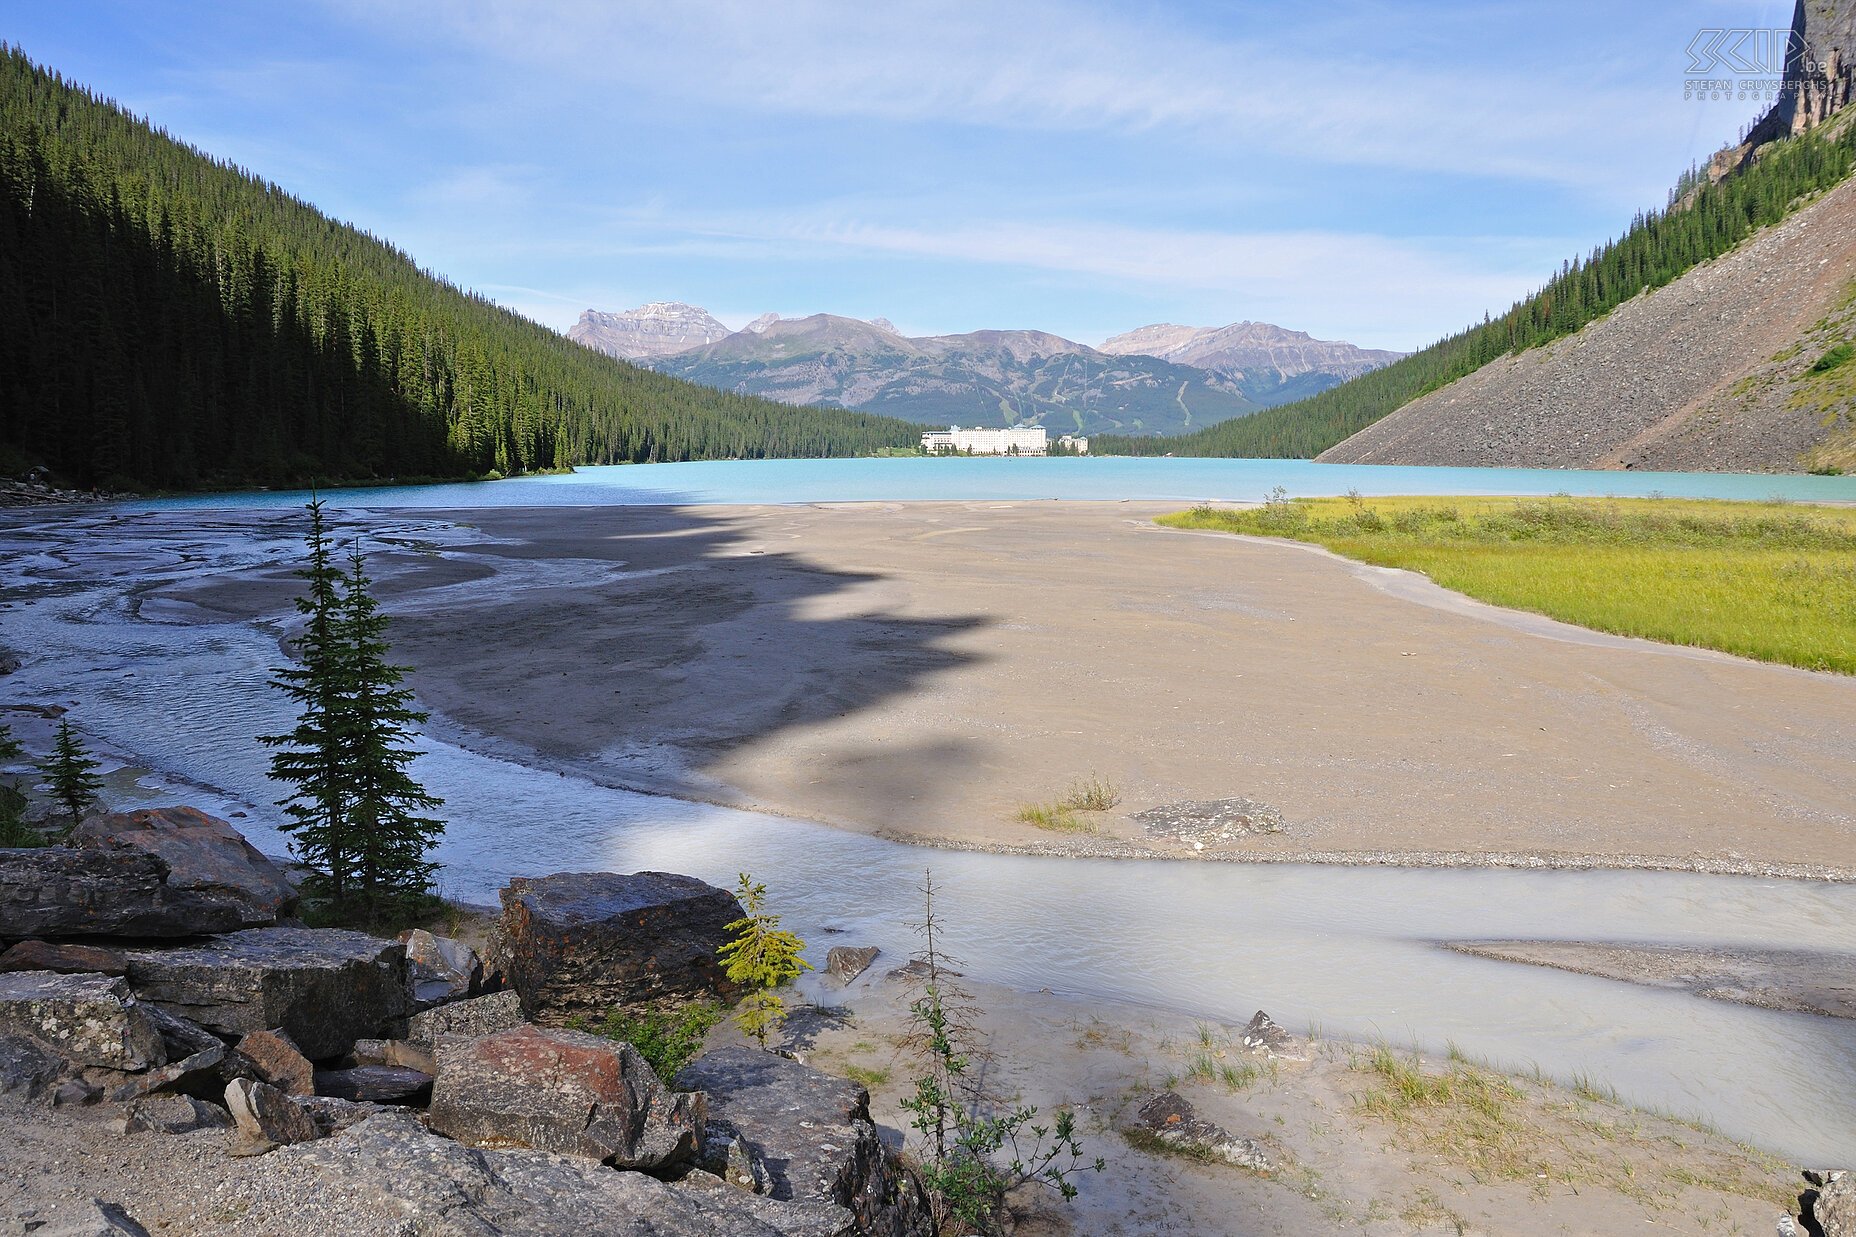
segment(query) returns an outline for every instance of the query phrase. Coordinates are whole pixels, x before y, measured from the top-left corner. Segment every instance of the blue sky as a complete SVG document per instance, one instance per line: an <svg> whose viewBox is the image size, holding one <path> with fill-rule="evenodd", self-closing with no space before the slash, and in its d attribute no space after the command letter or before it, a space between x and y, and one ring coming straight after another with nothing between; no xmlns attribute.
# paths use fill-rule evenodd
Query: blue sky
<svg viewBox="0 0 1856 1237"><path fill-rule="evenodd" d="M1036 327L1090 343L1142 323L1265 320L1362 345L1411 349L1510 303L1572 255L1619 231L1637 208L1660 205L1678 172L1734 137L1760 104L1684 98L1689 47L1701 28L1788 26L1791 0L1480 3L1150 3L681 0L299 0L286 4L155 0L0 0L0 38L208 151L241 164L407 251L423 265L559 329L586 309L685 299L738 326L763 311L890 317L907 334Z"/></svg>

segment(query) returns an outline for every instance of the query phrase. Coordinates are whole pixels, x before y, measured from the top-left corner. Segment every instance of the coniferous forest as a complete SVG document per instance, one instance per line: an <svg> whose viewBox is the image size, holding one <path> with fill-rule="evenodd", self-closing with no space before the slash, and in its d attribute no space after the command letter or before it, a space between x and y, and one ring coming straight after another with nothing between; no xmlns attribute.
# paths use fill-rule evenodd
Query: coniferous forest
<svg viewBox="0 0 1856 1237"><path fill-rule="evenodd" d="M1666 210L1638 214L1623 236L1566 265L1541 288L1498 318L1490 318L1389 365L1302 400L1216 424L1192 434L1167 439L1098 435L1091 449L1106 454L1215 456L1259 458L1311 458L1415 399L1467 375L1506 354L1532 348L1570 334L1643 291L1664 286L1698 264L1727 252L1757 229L1785 218L1806 197L1835 185L1849 175L1856 152L1856 125L1842 125L1774 143L1744 170L1712 184L1693 173L1684 177Z"/></svg>
<svg viewBox="0 0 1856 1237"><path fill-rule="evenodd" d="M662 460L852 455L917 442L920 427L867 413L793 406L701 387L607 358L446 282L385 242L329 218L280 188L188 147L0 44L0 474L42 464L73 484L161 488L509 473L570 465Z"/></svg>

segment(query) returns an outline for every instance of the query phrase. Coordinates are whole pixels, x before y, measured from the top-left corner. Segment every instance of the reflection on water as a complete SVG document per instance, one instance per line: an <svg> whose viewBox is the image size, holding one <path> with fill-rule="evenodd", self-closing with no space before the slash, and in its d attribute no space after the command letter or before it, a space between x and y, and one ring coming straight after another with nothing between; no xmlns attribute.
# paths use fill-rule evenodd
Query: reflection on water
<svg viewBox="0 0 1856 1237"><path fill-rule="evenodd" d="M1682 874L1395 870L1034 859L920 850L802 822L617 791L434 743L417 768L453 821L440 852L448 893L487 902L508 875L579 869L684 871L726 886L742 869L769 883L779 908L819 952L834 939L906 954L922 869L933 866L952 947L980 980L1142 1002L1240 1022L1261 1006L1289 1025L1317 1023L1329 1034L1419 1043L1567 1078L1583 1072L1639 1103L1710 1120L1727 1132L1814 1164L1856 1158L1856 1027L1841 1021L1756 1010L1677 993L1455 955L1429 942L1464 937L1573 937L1856 950L1856 887ZM18 569L7 585L6 644L39 654L0 684L0 703L75 704L82 728L109 748L215 791L166 784L123 788L124 801L192 799L220 811L249 810L239 823L264 850L283 850L272 821L264 752L248 736L285 729L289 710L266 682L277 655L273 633L239 624L181 623L159 606L137 615L136 585L294 558L294 529L145 519L123 524L59 525L0 537L0 551Z"/></svg>

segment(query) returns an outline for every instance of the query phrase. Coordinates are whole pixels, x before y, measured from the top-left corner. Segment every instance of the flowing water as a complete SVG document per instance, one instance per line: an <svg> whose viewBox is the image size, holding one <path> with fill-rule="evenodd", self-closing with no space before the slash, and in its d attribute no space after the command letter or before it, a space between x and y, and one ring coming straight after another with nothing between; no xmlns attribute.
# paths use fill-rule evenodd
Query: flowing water
<svg viewBox="0 0 1856 1237"><path fill-rule="evenodd" d="M1771 1012L1572 974L1474 959L1437 948L1439 939L1530 937L1856 950L1856 886L1669 873L1379 869L1046 859L921 850L803 822L615 790L428 740L417 774L447 802L441 885L451 895L486 903L509 875L580 869L682 871L726 886L743 869L768 883L787 921L821 951L834 940L878 944L891 958L908 954L922 870L933 868L952 947L976 979L1144 1003L1237 1022L1261 1007L1292 1027L1316 1023L1329 1035L1459 1050L1504 1066L1612 1085L1629 1101L1708 1121L1727 1133L1812 1164L1856 1160L1856 1025L1827 1018ZM0 705L65 704L104 751L160 774L115 779L117 803L190 802L229 815L265 850L282 854L262 748L246 737L286 729L289 708L266 682L278 656L274 626L223 622L149 594L158 585L295 562L294 525L166 505L158 516L108 512L0 527L5 644L30 654L25 668L0 680ZM402 510L381 536L443 542L467 535ZM1007 461L920 461L933 468ZM730 492L738 500L759 496L744 482ZM1008 461L1034 467L1095 461ZM471 502L502 486L471 486ZM519 587L502 578L471 587Z"/></svg>

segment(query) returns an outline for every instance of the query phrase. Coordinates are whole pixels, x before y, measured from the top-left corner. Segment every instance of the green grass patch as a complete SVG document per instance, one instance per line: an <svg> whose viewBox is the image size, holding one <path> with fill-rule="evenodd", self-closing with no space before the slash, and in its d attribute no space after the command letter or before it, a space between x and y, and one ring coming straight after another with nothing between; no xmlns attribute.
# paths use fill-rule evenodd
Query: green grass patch
<svg viewBox="0 0 1856 1237"><path fill-rule="evenodd" d="M709 1031L722 1020L726 1012L723 1006L716 1002L696 1001L674 1007L613 1008L598 1022L579 1017L570 1021L570 1028L631 1044L646 1060L662 1080L671 1081L682 1067L698 1054Z"/></svg>
<svg viewBox="0 0 1856 1237"><path fill-rule="evenodd" d="M891 1075L889 1070L852 1064L845 1067L843 1076L873 1091L887 1083Z"/></svg>
<svg viewBox="0 0 1856 1237"><path fill-rule="evenodd" d="M1607 632L1720 651L1815 670L1856 673L1856 509L1765 503L1664 499L1352 497L1290 500L1279 495L1258 509L1203 507L1159 518L1166 526L1288 538L1311 542L1358 561L1421 572L1441 585L1480 600Z"/></svg>
<svg viewBox="0 0 1856 1237"><path fill-rule="evenodd" d="M1048 831L1073 833L1096 832L1097 824L1088 815L1109 810L1120 802L1119 792L1113 785L1093 776L1073 784L1063 797L1053 803L1023 805L1014 815L1014 819Z"/></svg>

